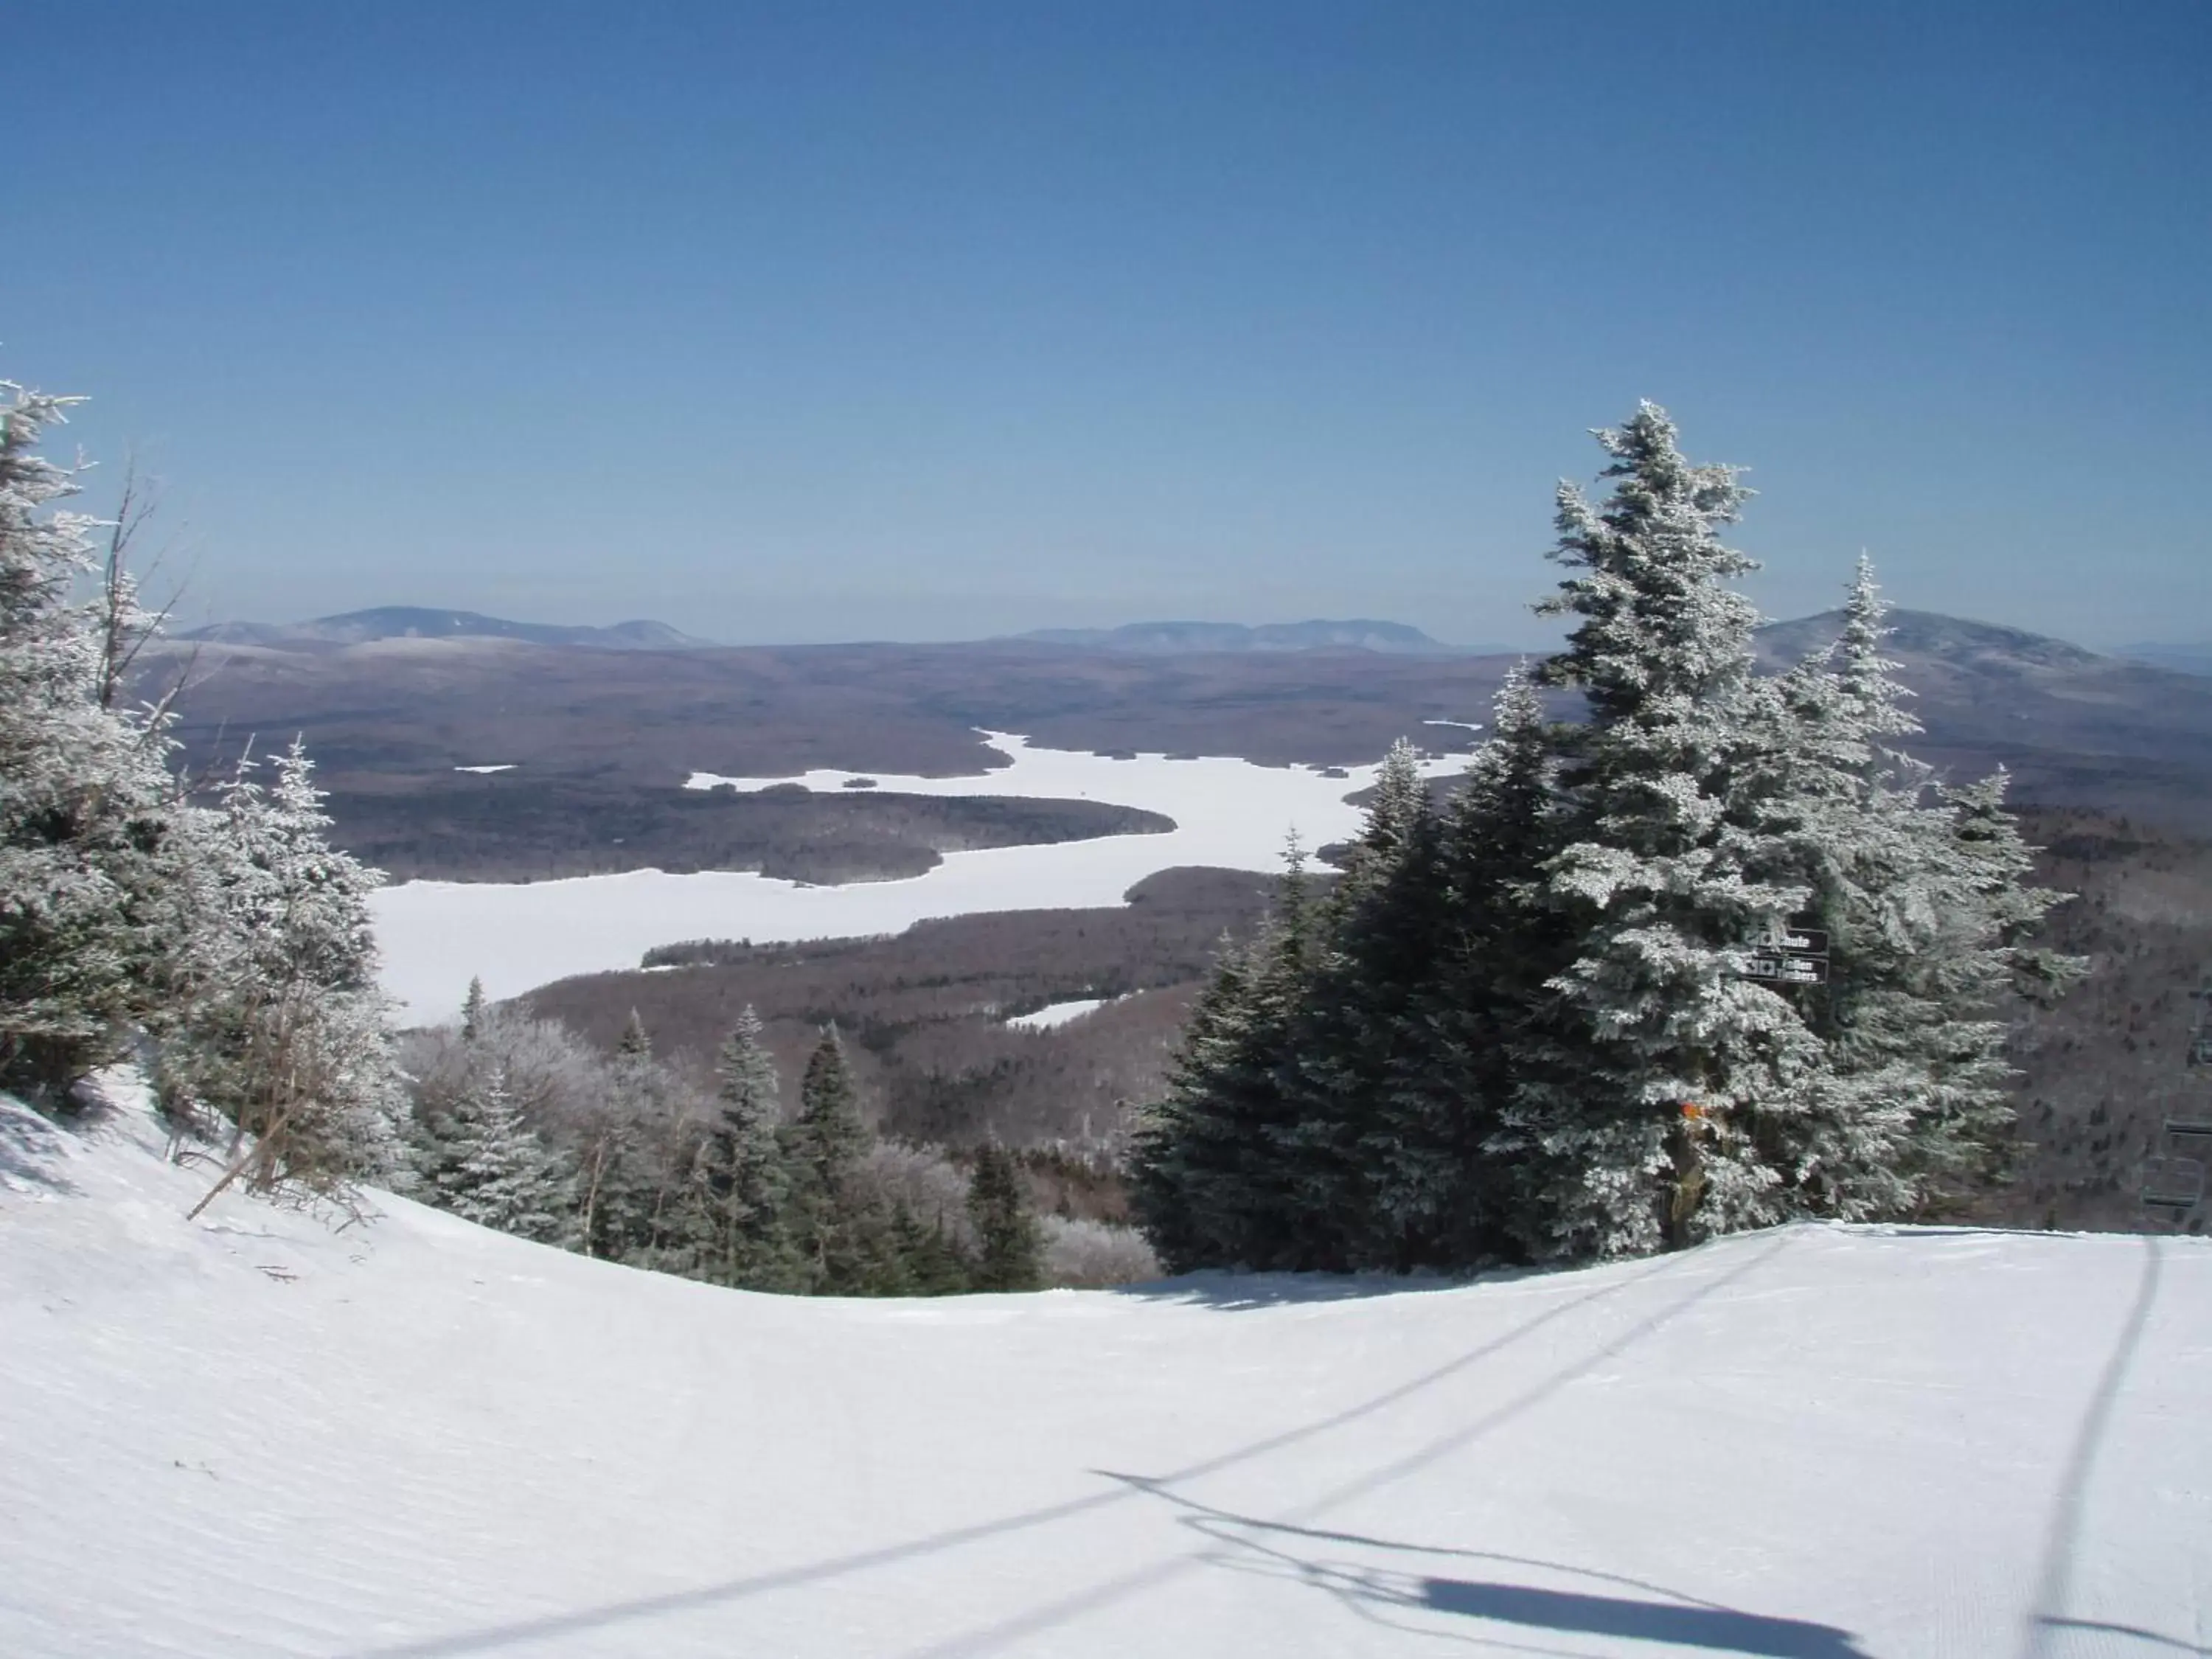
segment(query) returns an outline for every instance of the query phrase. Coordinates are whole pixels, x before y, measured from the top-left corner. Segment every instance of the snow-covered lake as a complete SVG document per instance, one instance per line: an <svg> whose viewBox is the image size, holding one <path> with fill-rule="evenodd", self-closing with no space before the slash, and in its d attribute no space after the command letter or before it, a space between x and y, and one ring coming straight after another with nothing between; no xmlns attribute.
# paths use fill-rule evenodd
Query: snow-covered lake
<svg viewBox="0 0 2212 1659"><path fill-rule="evenodd" d="M374 901L386 989L405 1005L405 1018L434 1022L457 1011L472 974L496 1000L569 975L635 967L647 948L696 937L795 940L898 933L919 921L984 911L1117 905L1129 887L1163 869L1198 865L1269 872L1280 868L1285 836L1294 830L1309 848L1346 838L1358 830L1362 812L1345 799L1373 782L1374 765L1329 778L1313 767L1269 767L1232 757L1109 759L1096 753L1037 748L1017 734L985 733L1012 764L972 775L937 778L820 770L793 778L724 778L697 772L687 787L753 792L795 781L813 791L837 792L855 775L873 777L878 793L1090 799L1150 811L1174 819L1172 833L1121 835L1071 842L951 853L926 875L894 881L817 887L749 872L667 873L653 870L532 884L414 882L383 890ZM1462 770L1465 756L1426 762L1433 775Z"/></svg>

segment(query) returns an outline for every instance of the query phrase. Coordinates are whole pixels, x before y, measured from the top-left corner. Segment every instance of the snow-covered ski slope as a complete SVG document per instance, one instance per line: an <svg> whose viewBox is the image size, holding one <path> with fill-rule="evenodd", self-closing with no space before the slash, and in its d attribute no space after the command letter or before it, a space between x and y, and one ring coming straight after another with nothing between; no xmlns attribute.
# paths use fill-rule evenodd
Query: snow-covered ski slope
<svg viewBox="0 0 2212 1659"><path fill-rule="evenodd" d="M1215 1279L1138 1291L874 1304L767 1299L629 1272L506 1238L393 1198L373 1227L339 1231L242 1199L183 1221L205 1176L162 1164L158 1129L137 1109L78 1136L0 1103L0 1651L32 1656L753 1656L1408 1655L2172 1656L2212 1651L2212 1247L2190 1240L1805 1228L1738 1238L1668 1259L1430 1290Z"/></svg>

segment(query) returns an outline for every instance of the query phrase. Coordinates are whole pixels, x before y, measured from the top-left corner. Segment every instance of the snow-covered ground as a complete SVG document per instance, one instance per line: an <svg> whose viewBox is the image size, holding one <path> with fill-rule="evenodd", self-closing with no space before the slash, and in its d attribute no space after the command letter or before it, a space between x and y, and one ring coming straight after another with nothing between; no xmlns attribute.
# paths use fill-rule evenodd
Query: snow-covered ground
<svg viewBox="0 0 2212 1659"><path fill-rule="evenodd" d="M1091 799L1152 811L1174 819L1174 831L948 854L934 870L907 880L817 887L744 872L674 875L655 871L528 884L412 882L384 890L373 901L387 988L421 1022L456 1012L472 975L498 1000L568 975L634 967L648 947L698 937L798 940L897 933L921 920L994 910L1113 905L1145 877L1179 866L1279 870L1286 834L1295 829L1310 849L1354 834L1363 814L1344 799L1373 782L1373 766L1329 779L1313 768L1270 768L1233 758L1110 760L1094 753L1036 749L1018 735L985 734L1012 760L1010 767L966 777L925 778L872 774L880 792ZM793 781L818 791L837 791L855 774L823 770L794 779L726 779L695 773L689 787L757 790ZM1465 769L1464 755L1428 763L1437 775Z"/></svg>
<svg viewBox="0 0 2212 1659"><path fill-rule="evenodd" d="M1009 1017L1004 1022L1007 1026L1034 1030L1052 1030L1093 1012L1116 1000L1109 997L1073 1000L1052 1004L1030 1012Z"/></svg>
<svg viewBox="0 0 2212 1659"><path fill-rule="evenodd" d="M1499 1654L2150 1659L2212 1650L2212 1246L2197 1240L1806 1228L1743 1237L1662 1260L1443 1288L1201 1279L1142 1290L876 1304L762 1298L611 1267L495 1235L394 1198L374 1225L339 1231L240 1198L183 1221L206 1177L160 1163L160 1133L139 1109L79 1138L0 1103L0 1651L17 1659L306 1655L393 1659L521 1655L799 1659Z"/></svg>

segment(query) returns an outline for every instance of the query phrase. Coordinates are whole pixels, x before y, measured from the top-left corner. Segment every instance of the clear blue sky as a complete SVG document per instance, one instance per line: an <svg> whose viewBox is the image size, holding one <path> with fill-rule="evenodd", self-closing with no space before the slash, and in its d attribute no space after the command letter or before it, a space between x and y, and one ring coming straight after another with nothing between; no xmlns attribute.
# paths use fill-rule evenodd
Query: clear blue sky
<svg viewBox="0 0 2212 1659"><path fill-rule="evenodd" d="M192 614L283 619L380 603L434 603L564 622L651 616L730 641L944 637L1153 617L1391 617L1461 641L1532 639L1554 479L1595 470L1586 428L1664 402L1698 457L1745 464L1761 494L1737 540L1769 563L1755 592L1778 616L1826 606L1864 546L1899 600L2104 642L2212 636L2212 550L2204 489L2212 428L2212 4L1654 4L1091 3L333 4L12 0L0 22L9 135L0 164L0 375L94 397L70 434L105 461L138 449L198 551Z"/></svg>

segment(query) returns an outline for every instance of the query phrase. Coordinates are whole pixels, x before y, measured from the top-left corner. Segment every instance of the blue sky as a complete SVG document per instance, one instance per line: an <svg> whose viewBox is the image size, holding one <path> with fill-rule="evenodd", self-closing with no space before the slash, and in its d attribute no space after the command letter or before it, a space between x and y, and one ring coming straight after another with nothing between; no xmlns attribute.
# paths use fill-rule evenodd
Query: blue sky
<svg viewBox="0 0 2212 1659"><path fill-rule="evenodd" d="M1768 563L1753 592L1778 616L1826 607L1864 546L1899 600L2103 642L2212 636L2212 548L2201 486L2212 433L2212 8L2203 4L1240 4L1144 0L1087 4L330 5L14 1L0 27L10 138L1 166L0 376L92 396L70 435L105 462L138 452L192 550L191 614L283 619L386 602L446 605L560 622L651 616L729 641L939 638L1152 617L1391 617L1459 641L1534 640L1553 480L1595 469L1586 431L1653 398L1674 411L1693 455L1745 465L1759 491L1737 541Z"/></svg>

